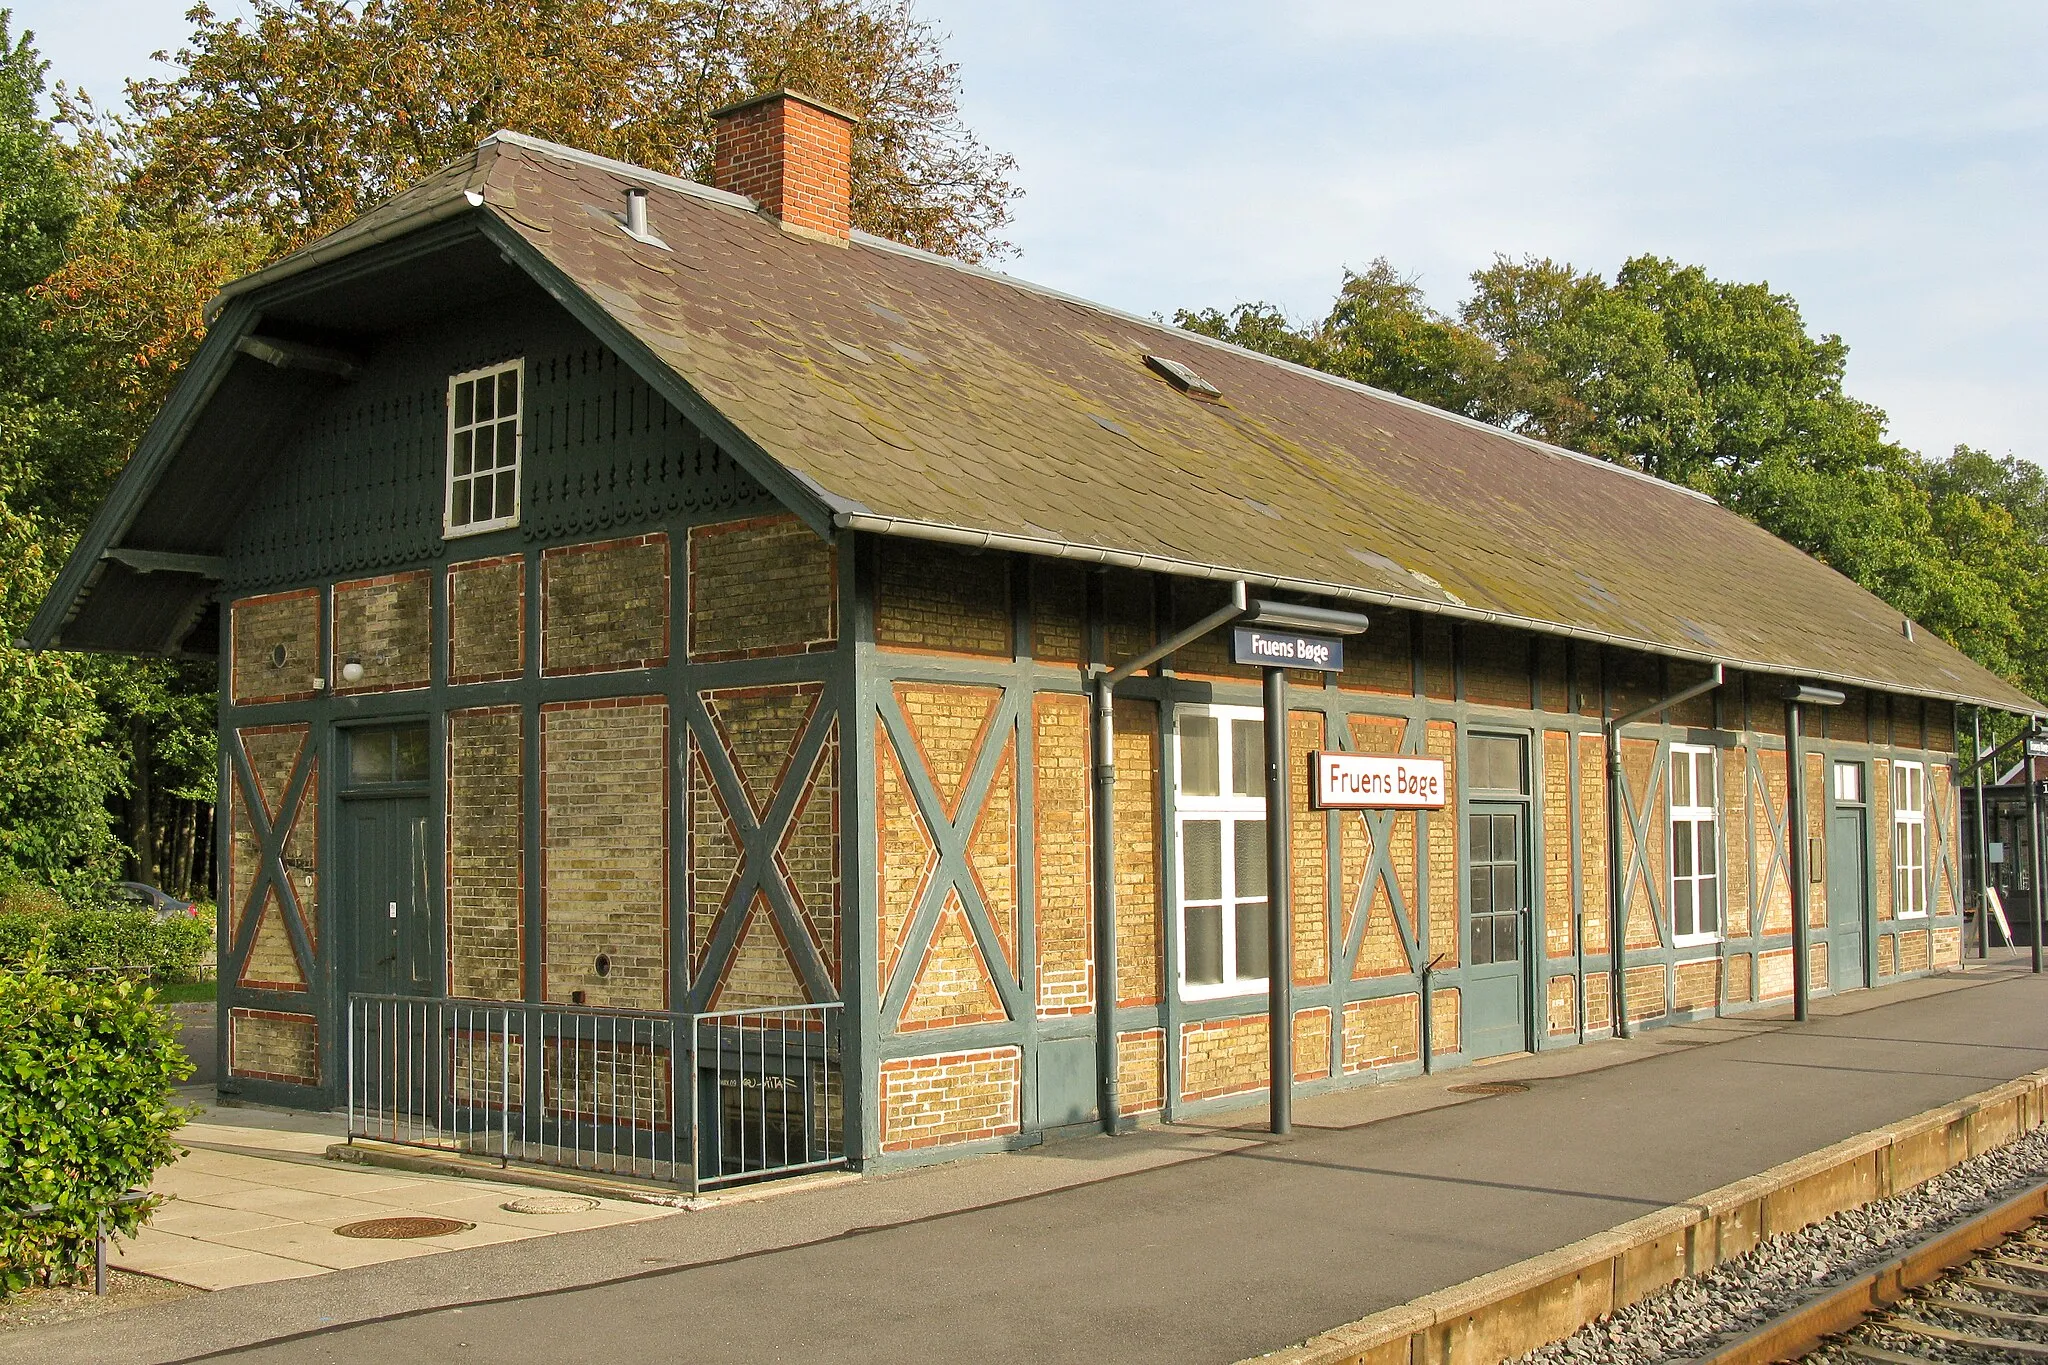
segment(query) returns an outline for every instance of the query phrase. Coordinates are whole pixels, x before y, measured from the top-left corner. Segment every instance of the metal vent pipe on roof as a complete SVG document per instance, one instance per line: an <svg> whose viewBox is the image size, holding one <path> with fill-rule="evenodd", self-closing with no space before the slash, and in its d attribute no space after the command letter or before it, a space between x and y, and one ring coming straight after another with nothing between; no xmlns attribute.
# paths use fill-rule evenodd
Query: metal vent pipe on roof
<svg viewBox="0 0 2048 1365"><path fill-rule="evenodd" d="M637 238L649 237L647 210L648 191L641 187L632 187L626 191L626 211L625 226L628 233Z"/></svg>

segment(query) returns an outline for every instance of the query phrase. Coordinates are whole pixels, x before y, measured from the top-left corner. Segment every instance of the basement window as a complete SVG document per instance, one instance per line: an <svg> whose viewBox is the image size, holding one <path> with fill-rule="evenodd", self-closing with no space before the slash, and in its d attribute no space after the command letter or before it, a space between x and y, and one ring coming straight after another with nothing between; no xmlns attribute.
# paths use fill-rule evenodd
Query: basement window
<svg viewBox="0 0 2048 1365"><path fill-rule="evenodd" d="M1928 912L1928 871L1925 804L1926 770L1923 764L1915 762L1897 762L1894 767L1893 785L1894 801L1893 825L1894 889L1894 913L1899 918L1924 917Z"/></svg>
<svg viewBox="0 0 2048 1365"><path fill-rule="evenodd" d="M1265 738L1262 712L1254 707L1197 706L1180 708L1176 717L1176 831L1180 862L1178 921L1181 935L1180 989L1184 999L1206 999L1265 990L1269 968L1266 825L1264 792Z"/></svg>
<svg viewBox="0 0 2048 1365"><path fill-rule="evenodd" d="M1670 902L1674 946L1712 942L1720 937L1715 751L1710 747L1674 744L1670 756Z"/></svg>
<svg viewBox="0 0 2048 1365"><path fill-rule="evenodd" d="M478 533L517 525L519 469L522 434L522 360L454 375L449 382L448 469L444 531L451 536Z"/></svg>

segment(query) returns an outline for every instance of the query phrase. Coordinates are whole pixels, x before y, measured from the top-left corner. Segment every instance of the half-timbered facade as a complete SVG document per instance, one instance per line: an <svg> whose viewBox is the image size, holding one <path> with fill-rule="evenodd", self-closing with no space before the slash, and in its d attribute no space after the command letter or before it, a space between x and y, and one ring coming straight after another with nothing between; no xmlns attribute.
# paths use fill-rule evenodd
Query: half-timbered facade
<svg viewBox="0 0 2048 1365"><path fill-rule="evenodd" d="M1957 706L2036 712L2038 705L1836 575L1693 492L847 230L843 164L802 149L845 145L845 118L793 95L754 102L725 117L720 191L511 135L222 296L206 345L35 622L35 644L217 658L221 681L223 1089L285 1103L364 1103L378 1051L416 1049L439 1092L405 1099L425 1125L476 1131L542 1110L563 1133L683 1134L682 1168L769 1169L732 1156L774 1096L776 1143L872 1166L1025 1144L1117 1114L1174 1118L1266 1088L1269 973L1292 972L1294 1082L1304 1093L1587 1041L1638 1024L1744 1010L1791 994L1794 905L1806 904L1811 990L1847 991L1954 965L1961 955ZM1090 727L1097 678L1215 611L1233 588L1369 615L1340 672L1291 675L1289 749L1441 758L1446 798L1435 809L1318 810L1295 763L1289 944L1267 941L1260 679L1209 633L1117 687L1107 753ZM724 1074L706 1032L773 1018L803 1064ZM1786 686L1804 681L1841 692L1787 737ZM408 1037L363 1032L387 1001L423 1003ZM1678 693L1696 693L1621 730L1611 774L1608 723ZM1097 850L1098 790L1113 791L1113 843ZM723 1158L695 1140L725 1122Z"/></svg>

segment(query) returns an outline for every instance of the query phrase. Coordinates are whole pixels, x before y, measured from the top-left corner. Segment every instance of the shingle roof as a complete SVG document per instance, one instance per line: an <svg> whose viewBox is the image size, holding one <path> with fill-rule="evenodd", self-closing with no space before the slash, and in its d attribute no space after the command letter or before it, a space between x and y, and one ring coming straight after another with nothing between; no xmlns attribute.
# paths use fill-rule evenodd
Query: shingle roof
<svg viewBox="0 0 2048 1365"><path fill-rule="evenodd" d="M1137 317L871 238L840 246L786 233L735 197L515 135L498 134L465 159L307 251L322 258L380 238L461 194L492 216L722 415L765 458L795 476L840 523L970 540L1264 581L1620 643L1660 653L2036 712L2040 705L1923 629L1907 638L1900 615L1854 583L1705 497L1646 476ZM649 225L669 250L629 239L614 217L630 185L650 188ZM1184 363L1221 390L1220 402L1191 398L1145 364L1148 353Z"/></svg>

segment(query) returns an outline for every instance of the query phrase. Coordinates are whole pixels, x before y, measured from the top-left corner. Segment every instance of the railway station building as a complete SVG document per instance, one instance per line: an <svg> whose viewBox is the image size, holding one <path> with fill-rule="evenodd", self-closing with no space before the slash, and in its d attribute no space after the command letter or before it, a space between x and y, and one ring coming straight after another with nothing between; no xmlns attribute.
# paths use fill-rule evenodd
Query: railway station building
<svg viewBox="0 0 2048 1365"><path fill-rule="evenodd" d="M849 229L849 116L800 95L772 94L721 114L715 189L509 133L216 299L206 340L33 624L35 646L216 660L220 679L222 1088L257 1101L349 1109L362 1134L581 1164L586 1146L625 1174L712 1182L848 1162L873 1170L1243 1104L1268 1085L1269 974L1291 973L1293 1087L1303 1095L1787 1000L1799 904L1811 993L1865 989L1957 965L1962 951L1958 708L2037 714L2041 706L1846 579L1697 492L1405 400ZM1229 623L1262 603L1364 615L1336 670L1287 673L1289 942L1270 941L1261 668L1237 663ZM1440 784L1426 799L1322 805L1308 755L1410 762Z"/></svg>

